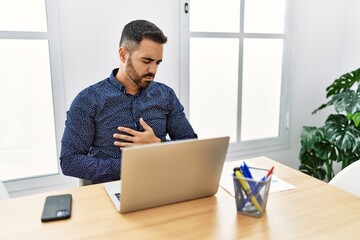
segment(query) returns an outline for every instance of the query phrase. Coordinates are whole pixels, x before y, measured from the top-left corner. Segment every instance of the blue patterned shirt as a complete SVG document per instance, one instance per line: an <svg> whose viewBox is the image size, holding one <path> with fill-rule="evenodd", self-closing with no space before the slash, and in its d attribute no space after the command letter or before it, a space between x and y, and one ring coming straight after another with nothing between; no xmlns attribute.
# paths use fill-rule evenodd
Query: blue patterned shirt
<svg viewBox="0 0 360 240"><path fill-rule="evenodd" d="M150 86L136 95L127 94L124 86L115 79L118 69L114 69L110 77L95 84L85 89L78 94L72 103L68 112L62 141L60 160L62 170L65 175L91 180L95 183L111 181L120 179L121 151L119 147L113 145L114 141L113 134L116 133L119 126L131 128L138 131L144 131L139 123L141 116L145 121L153 130L156 136L164 141L168 135L171 140L179 140L183 139L198 138L193 130L184 113L184 109L175 94L173 90L164 84L153 81Z"/></svg>

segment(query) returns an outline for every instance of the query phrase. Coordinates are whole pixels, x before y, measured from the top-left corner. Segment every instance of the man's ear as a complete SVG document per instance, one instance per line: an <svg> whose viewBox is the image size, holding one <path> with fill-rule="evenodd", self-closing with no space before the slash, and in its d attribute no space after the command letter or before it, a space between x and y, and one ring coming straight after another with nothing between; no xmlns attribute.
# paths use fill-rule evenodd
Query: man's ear
<svg viewBox="0 0 360 240"><path fill-rule="evenodd" d="M121 47L119 49L119 53L120 61L124 63L125 63L127 56L128 53L127 50Z"/></svg>

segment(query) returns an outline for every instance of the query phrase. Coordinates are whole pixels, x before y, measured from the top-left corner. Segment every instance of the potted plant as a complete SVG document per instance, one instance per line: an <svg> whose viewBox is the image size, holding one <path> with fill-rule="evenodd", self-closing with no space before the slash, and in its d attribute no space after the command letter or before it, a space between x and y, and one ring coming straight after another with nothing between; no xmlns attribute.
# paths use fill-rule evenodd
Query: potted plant
<svg viewBox="0 0 360 240"><path fill-rule="evenodd" d="M326 88L326 97L329 101L323 104L312 112L313 115L319 111L330 106L334 107L336 113L329 115L323 126L319 127L304 126L301 135L300 165L299 168L300 171L324 181L330 181L334 176L334 163L337 162L341 165L341 169L360 159L360 76L360 67L359 69L343 75Z"/></svg>

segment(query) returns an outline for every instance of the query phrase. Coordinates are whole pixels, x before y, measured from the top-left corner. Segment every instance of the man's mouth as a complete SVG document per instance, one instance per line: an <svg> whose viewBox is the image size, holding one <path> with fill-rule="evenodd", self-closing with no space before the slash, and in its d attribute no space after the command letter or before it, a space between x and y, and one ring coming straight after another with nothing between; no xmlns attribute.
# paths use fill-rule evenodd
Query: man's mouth
<svg viewBox="0 0 360 240"><path fill-rule="evenodd" d="M154 75L145 75L143 79L147 81L152 81L154 79Z"/></svg>

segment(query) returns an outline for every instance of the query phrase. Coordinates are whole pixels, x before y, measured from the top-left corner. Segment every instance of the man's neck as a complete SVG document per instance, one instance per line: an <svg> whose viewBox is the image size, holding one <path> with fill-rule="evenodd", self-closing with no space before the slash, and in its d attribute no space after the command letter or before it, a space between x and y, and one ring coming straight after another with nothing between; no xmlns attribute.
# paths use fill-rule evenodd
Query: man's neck
<svg viewBox="0 0 360 240"><path fill-rule="evenodd" d="M114 78L118 81L125 87L126 91L126 93L131 94L129 95L134 95L138 94L141 90L141 88L137 85L130 79L129 79L127 75L119 69L119 70Z"/></svg>

